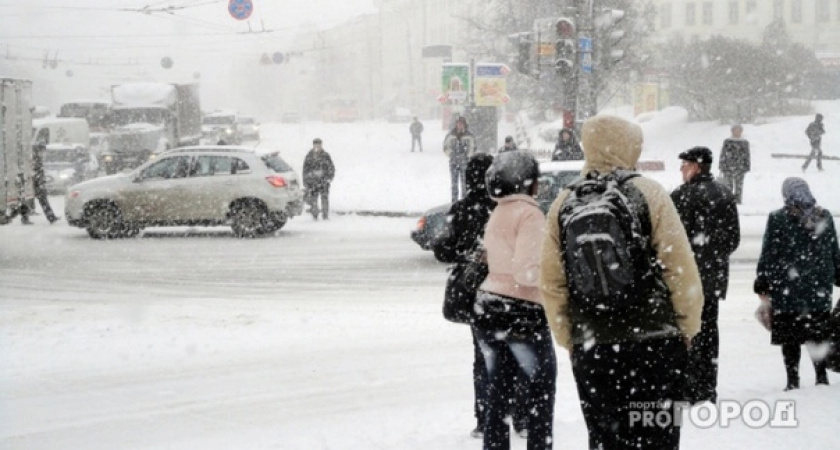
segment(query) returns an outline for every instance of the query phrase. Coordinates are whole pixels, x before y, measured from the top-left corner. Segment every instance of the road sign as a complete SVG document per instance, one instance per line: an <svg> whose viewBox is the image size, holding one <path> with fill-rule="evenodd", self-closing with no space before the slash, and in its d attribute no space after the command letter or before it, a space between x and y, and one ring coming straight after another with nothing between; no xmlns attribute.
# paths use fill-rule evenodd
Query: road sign
<svg viewBox="0 0 840 450"><path fill-rule="evenodd" d="M588 37L579 37L579 44L580 60L581 68L584 73L592 73L593 65L593 60L592 56L593 48L592 38Z"/></svg>
<svg viewBox="0 0 840 450"><path fill-rule="evenodd" d="M592 38L588 37L580 37L579 40L579 50L582 52L590 52L590 54L593 50L593 47Z"/></svg>
<svg viewBox="0 0 840 450"><path fill-rule="evenodd" d="M228 10L231 16L235 19L240 20L244 20L250 17L250 16L253 11L253 5L252 0L229 0Z"/></svg>

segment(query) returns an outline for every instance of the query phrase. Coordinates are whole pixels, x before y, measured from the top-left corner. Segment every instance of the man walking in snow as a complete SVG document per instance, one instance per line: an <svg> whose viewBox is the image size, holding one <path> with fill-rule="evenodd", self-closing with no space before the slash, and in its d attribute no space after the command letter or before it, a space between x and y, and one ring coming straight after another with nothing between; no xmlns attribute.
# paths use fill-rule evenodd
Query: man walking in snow
<svg viewBox="0 0 840 450"><path fill-rule="evenodd" d="M449 156L449 164L451 179L451 184L452 202L454 203L464 196L466 192L465 173L468 160L475 154L475 141L473 136L468 129L466 118L462 116L457 119L454 127L445 138L443 145L443 151Z"/></svg>
<svg viewBox="0 0 840 450"><path fill-rule="evenodd" d="M740 243L740 228L737 207L733 194L722 185L714 181L711 173L712 151L705 147L695 147L680 154L682 179L685 183L670 194L676 207L689 240L700 275L704 296L700 332L693 338L690 350L686 381L685 400L695 404L706 400L716 404L717 395L716 391L718 368L719 340L718 323L718 302L725 299L729 281L729 259Z"/></svg>
<svg viewBox="0 0 840 450"><path fill-rule="evenodd" d="M816 158L817 167L819 171L823 171L822 163L821 136L825 133L822 114L816 114L814 121L810 123L806 129L806 134L810 141L811 147L811 151L802 168L803 172L807 169L812 159Z"/></svg>
<svg viewBox="0 0 840 450"><path fill-rule="evenodd" d="M743 126L735 124L731 129L731 137L725 139L721 152L719 164L719 170L724 176L722 183L728 187L733 193L738 204L742 204L742 195L744 178L746 173L750 171L751 165L750 148L749 141L741 137L743 132Z"/></svg>
<svg viewBox="0 0 840 450"><path fill-rule="evenodd" d="M415 146L415 142L418 146L421 153L423 151L422 146L422 134L424 130L423 124L415 116L410 126L410 131L412 138L412 144L411 151L414 152Z"/></svg>

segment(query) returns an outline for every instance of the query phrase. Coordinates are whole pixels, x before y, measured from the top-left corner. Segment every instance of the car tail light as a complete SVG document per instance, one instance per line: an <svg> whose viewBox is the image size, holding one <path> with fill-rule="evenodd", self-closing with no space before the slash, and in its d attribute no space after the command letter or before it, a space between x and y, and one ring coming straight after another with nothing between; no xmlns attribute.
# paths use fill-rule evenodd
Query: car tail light
<svg viewBox="0 0 840 450"><path fill-rule="evenodd" d="M423 231L422 230L425 228L427 219L426 218L425 216L424 216L420 218L417 223L417 230Z"/></svg>
<svg viewBox="0 0 840 450"><path fill-rule="evenodd" d="M278 176L274 175L275 176L270 176L266 177L266 179L273 187L282 188L287 187L287 185L286 181L282 176Z"/></svg>
<svg viewBox="0 0 840 450"><path fill-rule="evenodd" d="M70 198L76 198L80 195L80 191L76 190L72 191L68 194L69 199Z"/></svg>

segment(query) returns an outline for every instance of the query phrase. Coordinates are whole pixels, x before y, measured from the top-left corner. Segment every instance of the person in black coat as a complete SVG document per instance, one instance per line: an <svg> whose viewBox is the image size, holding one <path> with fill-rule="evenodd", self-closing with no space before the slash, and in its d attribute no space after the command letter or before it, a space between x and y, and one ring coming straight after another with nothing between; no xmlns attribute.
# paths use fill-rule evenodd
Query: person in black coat
<svg viewBox="0 0 840 450"><path fill-rule="evenodd" d="M32 149L32 168L33 172L32 179L35 197L40 204L44 213L50 224L54 223L61 219L54 212L49 202L46 184L46 176L44 170L43 158L46 151L46 142L37 142ZM31 206L27 205L21 209L21 223L24 225L33 225L28 216L34 212L34 202ZM46 133L47 139L49 135Z"/></svg>
<svg viewBox="0 0 840 450"><path fill-rule="evenodd" d="M816 158L817 169L822 172L822 160L821 139L825 131L823 123L823 114L816 114L814 121L810 123L806 129L806 134L809 139L811 147L811 151L802 168L803 172L806 171L812 159Z"/></svg>
<svg viewBox="0 0 840 450"><path fill-rule="evenodd" d="M670 194L690 242L699 271L704 294L704 303L701 318L701 330L693 339L689 354L685 393L687 401L694 403L705 401L716 402L717 396L716 392L718 368L719 340L718 321L719 301L725 299L729 280L729 258L740 244L740 227L737 206L733 194L724 186L714 181L710 172L712 164L712 151L705 147L695 147L680 154L682 175L684 184Z"/></svg>
<svg viewBox="0 0 840 450"><path fill-rule="evenodd" d="M833 286L840 284L840 246L831 213L818 205L804 179L792 177L785 180L782 187L784 207L771 213L768 220L758 263L754 290L764 304L769 304L771 311L771 344L781 346L787 377L786 391L800 387L799 368L802 344L808 344L816 374L816 384L828 385L826 361L817 355L821 353L830 338L829 323L832 300Z"/></svg>
<svg viewBox="0 0 840 450"><path fill-rule="evenodd" d="M448 215L451 219L450 232L432 242L432 249L436 257L442 262L455 263L466 263L468 255L483 236L485 226L496 203L490 197L485 185L485 173L492 163L493 157L487 154L478 154L469 160L466 167L466 194L464 198L452 204ZM474 351L473 376L474 382L474 408L477 426L471 433L473 437L482 438L484 429L484 414L487 404L488 378L484 357L476 339L475 328L471 326ZM525 410L526 388L519 380L524 380L524 373L516 378L517 382L513 390L514 398L510 399L515 430L521 434L527 429L527 411Z"/></svg>
<svg viewBox="0 0 840 450"><path fill-rule="evenodd" d="M567 128L563 128L559 133L558 139L552 157L552 161L575 160L584 160L584 155L582 149L577 137L572 129Z"/></svg>
<svg viewBox="0 0 840 450"><path fill-rule="evenodd" d="M731 129L731 136L724 141L720 155L719 168L720 172L724 175L724 179L723 183L732 191L735 196L737 203L741 204L742 200L743 184L746 173L750 171L751 167L750 145L748 140L742 138L743 128L741 125L734 125Z"/></svg>
<svg viewBox="0 0 840 450"><path fill-rule="evenodd" d="M330 186L335 174L335 168L332 160L329 154L322 148L322 141L319 137L313 140L313 148L306 154L303 166L303 181L306 191L307 202L310 206L310 212L317 221L319 212L318 199L320 196L321 204L320 210L324 219L328 219L329 213L329 192Z"/></svg>

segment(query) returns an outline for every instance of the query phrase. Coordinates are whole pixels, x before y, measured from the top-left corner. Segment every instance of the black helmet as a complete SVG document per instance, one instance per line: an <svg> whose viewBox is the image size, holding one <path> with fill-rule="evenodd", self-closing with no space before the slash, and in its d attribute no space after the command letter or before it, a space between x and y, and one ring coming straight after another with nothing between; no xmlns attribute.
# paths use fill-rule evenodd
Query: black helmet
<svg viewBox="0 0 840 450"><path fill-rule="evenodd" d="M486 172L487 189L491 197L499 198L514 194L521 194L528 193L533 183L539 176L539 164L531 154L523 151L500 152Z"/></svg>

